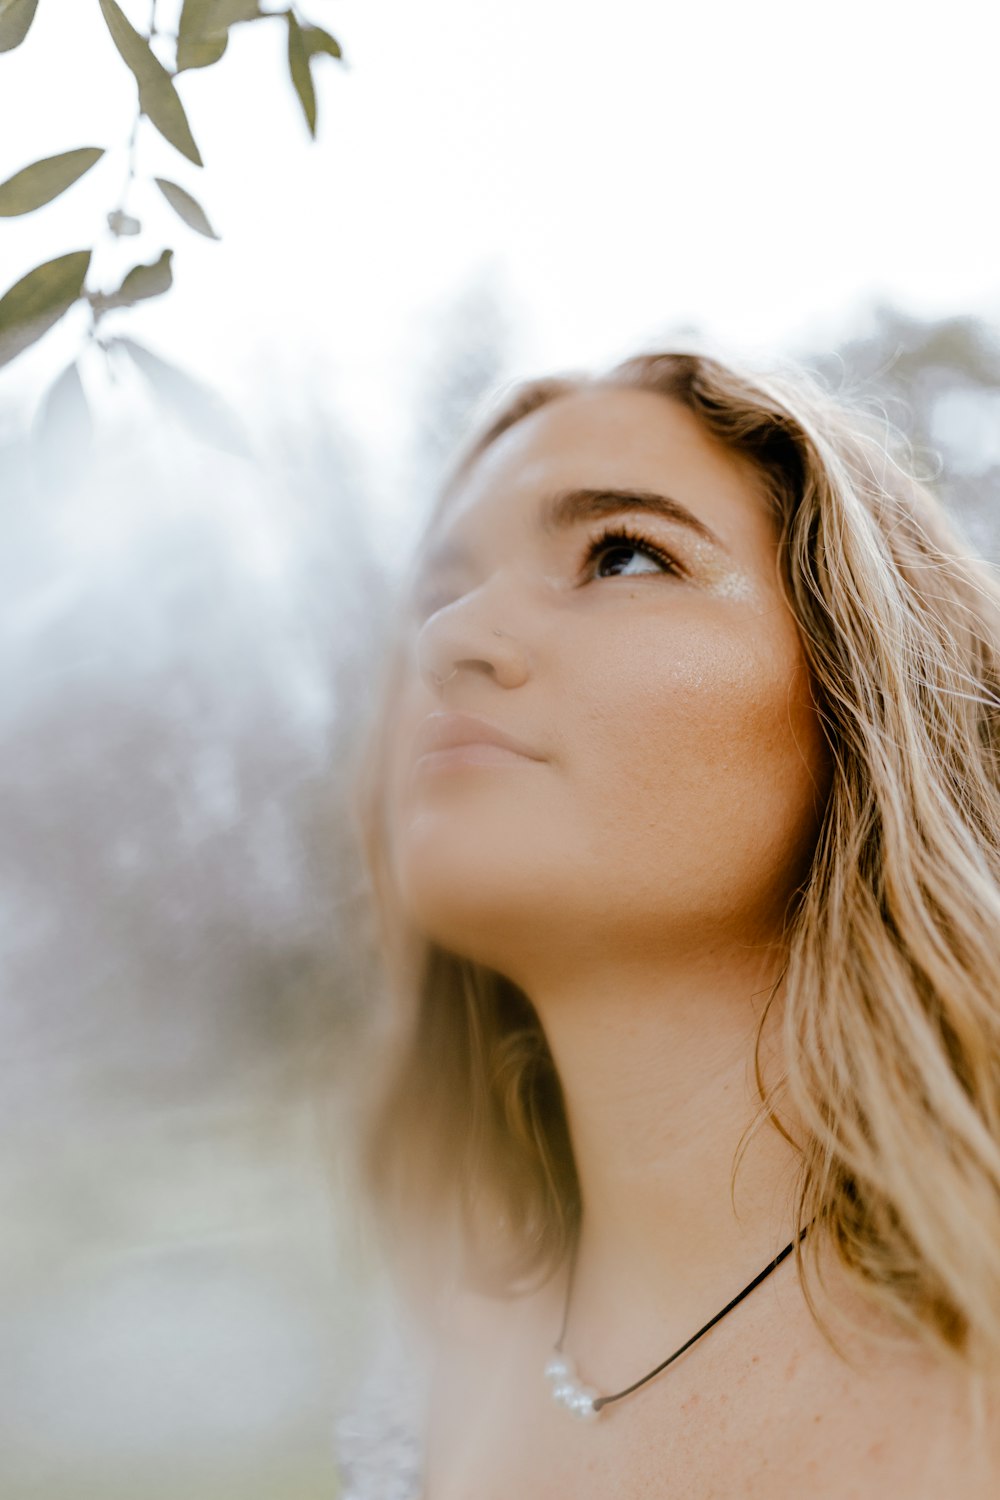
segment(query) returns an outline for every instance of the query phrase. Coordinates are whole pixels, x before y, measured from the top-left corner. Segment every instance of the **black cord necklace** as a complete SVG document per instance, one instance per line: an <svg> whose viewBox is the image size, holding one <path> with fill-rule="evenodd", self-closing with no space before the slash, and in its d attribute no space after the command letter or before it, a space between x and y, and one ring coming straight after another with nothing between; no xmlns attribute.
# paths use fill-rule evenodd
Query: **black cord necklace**
<svg viewBox="0 0 1000 1500"><path fill-rule="evenodd" d="M617 1393L602 1395L579 1381L571 1358L561 1351L566 1330L575 1266L575 1253L568 1278L561 1330L554 1346L555 1355L545 1365L545 1376L550 1381L552 1398L579 1420L592 1420L607 1406L632 1393L659 1374L730 1311L781 1263L795 1247L794 1238L752 1281L717 1314L668 1358L640 1379ZM806 1225L798 1235L799 1242L803 1239L810 1225Z"/></svg>

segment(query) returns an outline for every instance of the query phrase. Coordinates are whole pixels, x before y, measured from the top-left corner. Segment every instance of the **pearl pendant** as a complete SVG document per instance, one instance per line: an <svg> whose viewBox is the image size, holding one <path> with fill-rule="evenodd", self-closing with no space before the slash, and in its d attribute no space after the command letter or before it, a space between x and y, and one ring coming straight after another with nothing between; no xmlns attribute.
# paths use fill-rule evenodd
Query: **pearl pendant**
<svg viewBox="0 0 1000 1500"><path fill-rule="evenodd" d="M558 1353L547 1362L544 1373L551 1386L551 1396L556 1403L565 1407L579 1421L591 1421L600 1414L593 1404L599 1395L597 1391L579 1381L572 1360L567 1356Z"/></svg>

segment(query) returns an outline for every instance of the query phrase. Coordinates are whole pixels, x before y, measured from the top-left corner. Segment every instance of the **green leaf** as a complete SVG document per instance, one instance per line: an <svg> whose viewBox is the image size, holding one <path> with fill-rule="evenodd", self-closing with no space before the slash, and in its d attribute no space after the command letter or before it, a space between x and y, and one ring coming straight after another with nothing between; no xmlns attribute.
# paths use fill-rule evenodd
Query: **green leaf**
<svg viewBox="0 0 1000 1500"><path fill-rule="evenodd" d="M140 89L157 79L161 72L166 74L166 70L153 53L148 42L130 23L115 0L99 0L102 13L113 41L121 56L135 76Z"/></svg>
<svg viewBox="0 0 1000 1500"><path fill-rule="evenodd" d="M301 27L306 53L310 59L318 54L323 53L342 60L342 50L339 43L332 35L319 26L307 25Z"/></svg>
<svg viewBox="0 0 1000 1500"><path fill-rule="evenodd" d="M235 24L263 18L272 13L263 12L256 0L210 0L210 5L213 29L217 29L221 26L228 27Z"/></svg>
<svg viewBox="0 0 1000 1500"><path fill-rule="evenodd" d="M145 347L126 337L118 337L111 342L126 351L163 401L188 427L195 435L215 446L244 457L252 456L245 429L239 418L217 393Z"/></svg>
<svg viewBox="0 0 1000 1500"><path fill-rule="evenodd" d="M191 69L207 67L217 62L225 53L228 43L228 31L199 37L191 36L179 39L177 50L177 62L176 73Z"/></svg>
<svg viewBox="0 0 1000 1500"><path fill-rule="evenodd" d="M172 249L165 249L154 263L136 265L126 275L118 288L110 293L91 293L89 299L97 317L110 310L133 305L139 301L148 299L165 293L172 284L171 258L174 253Z"/></svg>
<svg viewBox="0 0 1000 1500"><path fill-rule="evenodd" d="M301 102L311 136L316 139L316 98L310 68L310 58L305 43L302 28L290 10L286 14L288 29L288 59L291 79Z"/></svg>
<svg viewBox="0 0 1000 1500"><path fill-rule="evenodd" d="M36 12L38 0L0 0L0 52L12 50L21 44L29 30Z"/></svg>
<svg viewBox="0 0 1000 1500"><path fill-rule="evenodd" d="M12 217L32 211L51 201L71 186L101 158L105 148L80 148L41 159L22 169L0 184L0 216Z"/></svg>
<svg viewBox="0 0 1000 1500"><path fill-rule="evenodd" d="M64 483L90 462L94 426L76 360L63 371L50 388L40 408L33 427L33 439L40 464L51 484Z"/></svg>
<svg viewBox="0 0 1000 1500"><path fill-rule="evenodd" d="M228 32L200 37L188 37L179 39L177 50L177 62L176 73L191 69L201 68L213 65L224 55L228 44Z"/></svg>
<svg viewBox="0 0 1000 1500"><path fill-rule="evenodd" d="M215 29L210 22L210 17L213 6L213 0L183 0L178 29L178 38L190 37L195 38L203 36Z"/></svg>
<svg viewBox="0 0 1000 1500"><path fill-rule="evenodd" d="M99 0L102 13L116 47L138 83L140 109L171 144L196 165L202 166L203 162L193 136L181 101L169 73L158 60L145 38L132 27L115 0Z"/></svg>
<svg viewBox="0 0 1000 1500"><path fill-rule="evenodd" d="M140 91L157 81L161 73L165 75L169 84L169 75L152 51L147 40L132 26L115 0L99 0L100 7L109 32L118 51L136 79Z"/></svg>
<svg viewBox="0 0 1000 1500"><path fill-rule="evenodd" d="M218 61L225 52L228 41L228 28L233 25L263 18L276 13L262 12L256 0L184 0L178 33L177 60L176 71L208 66Z"/></svg>
<svg viewBox="0 0 1000 1500"><path fill-rule="evenodd" d="M87 250L68 253L39 265L10 287L0 300L0 366L9 362L52 327L83 294L83 286L90 264L92 252Z"/></svg>
<svg viewBox="0 0 1000 1500"><path fill-rule="evenodd" d="M217 240L221 237L213 229L204 211L194 197L176 183L159 177L153 179L175 211L184 222L203 235Z"/></svg>
<svg viewBox="0 0 1000 1500"><path fill-rule="evenodd" d="M211 18L214 0L184 0L178 31L177 58L176 71L209 66L218 61L225 53L228 42L228 30L213 25Z"/></svg>

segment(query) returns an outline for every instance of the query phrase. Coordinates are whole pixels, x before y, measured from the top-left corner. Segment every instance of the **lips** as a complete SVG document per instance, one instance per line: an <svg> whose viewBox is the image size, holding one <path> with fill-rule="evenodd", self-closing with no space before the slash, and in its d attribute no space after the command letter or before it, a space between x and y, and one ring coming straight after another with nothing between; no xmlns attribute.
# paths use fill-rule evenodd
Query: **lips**
<svg viewBox="0 0 1000 1500"><path fill-rule="evenodd" d="M417 728L414 744L414 759L430 752L470 744L493 744L535 760L544 760L542 756L530 746L503 731L489 721L474 715L456 712L436 712L428 715Z"/></svg>

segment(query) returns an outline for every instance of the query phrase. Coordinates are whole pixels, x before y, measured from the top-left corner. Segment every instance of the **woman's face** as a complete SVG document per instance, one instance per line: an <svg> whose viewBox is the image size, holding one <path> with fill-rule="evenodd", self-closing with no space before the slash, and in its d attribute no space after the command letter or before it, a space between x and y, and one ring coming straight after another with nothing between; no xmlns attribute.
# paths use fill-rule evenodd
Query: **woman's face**
<svg viewBox="0 0 1000 1500"><path fill-rule="evenodd" d="M414 590L409 675L402 695L388 800L392 868L402 902L419 931L527 986L541 964L647 953L675 957L723 941L772 938L788 896L806 871L828 785L828 753L814 709L797 628L778 587L776 528L753 470L704 433L687 408L654 392L604 387L557 398L515 424L480 457L457 489L426 552L448 548L448 559L422 570ZM528 746L536 756L418 756L428 715L451 711L478 715ZM600 540L624 526L630 538Z"/></svg>

